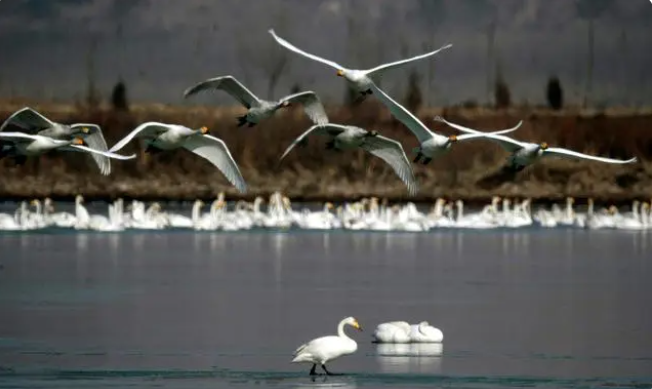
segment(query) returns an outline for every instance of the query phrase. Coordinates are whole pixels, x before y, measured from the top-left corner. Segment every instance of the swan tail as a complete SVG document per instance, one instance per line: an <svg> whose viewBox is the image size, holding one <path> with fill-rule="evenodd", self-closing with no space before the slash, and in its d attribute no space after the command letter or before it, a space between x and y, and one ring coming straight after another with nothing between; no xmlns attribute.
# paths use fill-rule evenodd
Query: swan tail
<svg viewBox="0 0 652 389"><path fill-rule="evenodd" d="M303 353L304 354L299 354L294 357L291 362L293 363L304 362L312 362L313 360L312 356L311 354Z"/></svg>

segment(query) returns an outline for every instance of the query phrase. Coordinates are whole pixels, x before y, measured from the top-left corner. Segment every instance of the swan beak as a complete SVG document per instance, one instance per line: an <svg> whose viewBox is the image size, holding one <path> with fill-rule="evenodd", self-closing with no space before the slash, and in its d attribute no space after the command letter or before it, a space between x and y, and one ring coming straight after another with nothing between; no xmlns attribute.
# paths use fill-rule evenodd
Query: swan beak
<svg viewBox="0 0 652 389"><path fill-rule="evenodd" d="M548 142L543 142L540 144L540 148L543 150L545 150L549 147L547 143Z"/></svg>
<svg viewBox="0 0 652 389"><path fill-rule="evenodd" d="M341 70L338 70L336 74L337 74L337 76L343 77L344 75L344 71L340 69Z"/></svg>
<svg viewBox="0 0 652 389"><path fill-rule="evenodd" d="M89 128L85 127L83 127L82 130L83 133L88 134L90 132Z"/></svg>
<svg viewBox="0 0 652 389"><path fill-rule="evenodd" d="M30 201L30 205L33 206L35 206L37 204L37 200L35 199L34 199Z"/></svg>
<svg viewBox="0 0 652 389"><path fill-rule="evenodd" d="M455 142L459 140L458 139L457 135L450 135L449 137L449 141L451 142Z"/></svg>
<svg viewBox="0 0 652 389"><path fill-rule="evenodd" d="M201 133L205 135L206 134L208 133L208 128L205 126L204 126L200 128Z"/></svg>
<svg viewBox="0 0 652 389"><path fill-rule="evenodd" d="M361 325L359 324L357 320L352 324L352 326L360 331L363 331L363 329Z"/></svg>
<svg viewBox="0 0 652 389"><path fill-rule="evenodd" d="M72 143L76 145L84 145L84 140L82 138L78 137L74 139Z"/></svg>

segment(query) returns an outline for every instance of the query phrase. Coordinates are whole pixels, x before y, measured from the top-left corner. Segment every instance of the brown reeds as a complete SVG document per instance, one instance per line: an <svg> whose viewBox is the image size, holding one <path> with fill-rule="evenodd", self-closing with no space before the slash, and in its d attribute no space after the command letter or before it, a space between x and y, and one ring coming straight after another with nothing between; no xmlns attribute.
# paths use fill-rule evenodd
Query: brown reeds
<svg viewBox="0 0 652 389"><path fill-rule="evenodd" d="M30 105L57 122L90 122L100 124L110 146L143 121L157 121L183 124L191 127L208 126L212 134L226 141L251 190L246 196L239 196L218 171L206 161L183 150L147 156L136 141L120 153L138 152L137 160L112 162L112 175L102 177L88 156L75 153L57 153L29 160L23 167L6 160L0 163L0 197L9 198L53 197L68 198L80 193L89 198L131 198L176 200L214 197L221 190L230 198L251 198L278 190L295 199L312 200L341 200L373 195L397 200L429 201L439 196L484 201L493 195L556 200L566 196L591 197L605 201L652 197L652 144L652 113L619 113L587 114L566 110L556 111L512 108L498 111L458 108L421 110L419 117L431 128L447 135L455 131L431 119L439 113L454 122L487 131L511 127L519 120L524 119L524 125L512 135L520 140L539 141L584 152L620 158L639 157L639 163L622 166L551 158L529 168L514 179L488 189L478 187L478 181L500 168L507 154L497 145L481 140L456 145L450 153L426 166L413 164L420 186L419 195L409 199L405 186L381 160L361 152L337 152L325 150L324 140L314 136L306 148L296 148L280 165L278 158L293 139L309 127L310 123L299 107L293 108L253 128L236 128L236 116L242 113L241 108L179 107L160 105L132 106L129 111L116 112L105 108L94 111L79 110L72 106ZM353 109L341 107L328 109L331 122L356 125L377 131L401 142L410 159L417 142L413 135L371 97ZM0 119L4 119L23 104L4 104L0 110Z"/></svg>

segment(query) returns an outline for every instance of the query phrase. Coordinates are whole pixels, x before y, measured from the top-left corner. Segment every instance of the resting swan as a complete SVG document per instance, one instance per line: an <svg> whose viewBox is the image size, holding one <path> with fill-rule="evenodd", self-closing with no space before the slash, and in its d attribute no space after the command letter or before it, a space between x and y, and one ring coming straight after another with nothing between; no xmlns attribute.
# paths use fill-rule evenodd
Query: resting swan
<svg viewBox="0 0 652 389"><path fill-rule="evenodd" d="M418 324L410 324L404 321L393 321L379 324L373 334L374 341L378 343L438 343L443 341L443 335L442 331L430 325L427 321L423 321Z"/></svg>
<svg viewBox="0 0 652 389"><path fill-rule="evenodd" d="M443 341L443 332L437 328L433 327L426 321L422 321L421 323L412 325L410 335L411 341L414 343L438 343Z"/></svg>
<svg viewBox="0 0 652 389"><path fill-rule="evenodd" d="M333 375L327 369L325 364L329 361L345 355L354 353L357 349L357 343L344 333L344 325L350 325L362 332L362 328L356 319L352 317L347 317L338 324L336 336L326 336L314 339L298 347L294 353L295 358L291 361L294 363L312 363L313 365L310 371L310 375L316 375L316 367L319 363L327 375Z"/></svg>

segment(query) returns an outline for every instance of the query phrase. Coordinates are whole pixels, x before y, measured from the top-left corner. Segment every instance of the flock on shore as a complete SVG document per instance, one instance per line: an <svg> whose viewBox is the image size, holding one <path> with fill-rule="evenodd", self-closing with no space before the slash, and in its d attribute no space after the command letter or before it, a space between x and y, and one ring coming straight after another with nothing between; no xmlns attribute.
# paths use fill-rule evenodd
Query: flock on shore
<svg viewBox="0 0 652 389"><path fill-rule="evenodd" d="M190 216L164 211L158 202L146 207L143 202L134 201L125 212L123 200L119 199L108 206L108 215L92 214L83 206L83 196L77 196L74 213L56 212L50 199L31 201L32 209L24 201L13 214L0 213L0 230L30 230L53 227L101 231L121 231L127 229L152 229L181 228L212 231L263 228L339 229L389 231L423 231L445 227L477 229L539 225L546 228L561 225L585 228L617 228L637 230L648 229L652 223L649 203L635 202L631 213L620 215L615 207L595 211L590 200L586 214L575 213L570 197L564 209L556 205L550 210L531 211L529 199L512 205L509 200L496 198L480 212L464 214L462 202L448 203L442 199L437 200L430 212L422 212L412 203L390 206L374 197L334 208L331 203L325 203L322 211L294 210L289 199L278 192L271 196L265 211L260 208L264 200L259 197L252 204L240 200L230 212L223 194L219 195L206 214L201 212L203 202L196 200ZM141 124L109 149L99 125L88 123L63 124L54 122L31 108L26 107L11 115L0 127L0 158L11 158L20 166L28 158L55 151L74 151L90 154L104 176L111 173L111 159L130 160L137 156L117 154L136 138L144 139L147 153L157 153L180 148L186 149L215 165L240 193L247 192L246 182L226 144L210 134L207 127L194 129L178 124L148 122ZM364 70L349 69L337 63L303 51L270 30L270 35L280 45L294 53L329 66L357 92L361 101L371 94L385 105L392 115L414 134L419 143L412 162L426 164L449 151L456 142L482 139L497 143L510 153L504 169L516 173L546 156L556 156L616 164L634 163L636 158L621 160L588 155L542 143L518 141L505 135L518 129L523 121L510 128L492 132L481 132L436 116L435 120L459 131L459 135L443 136L432 131L413 114L377 86L384 72L434 55L450 48L449 44L431 52ZM325 149L340 151L359 148L385 161L405 184L409 194L416 194L419 188L402 144L375 131L344 124L330 123L318 95L312 91L304 91L274 100L261 100L233 76L228 75L204 80L183 92L186 98L208 90L224 90L247 109L245 114L237 118L238 126L253 126L294 104L301 105L313 125L292 142L280 158L284 158L294 147L306 145L310 134L326 138ZM357 351L357 343L343 332L346 325L363 330L356 318L348 317L339 322L336 335L316 338L296 348L292 362L313 364L309 373L314 376L318 365L330 376L325 363ZM444 333L425 322L412 325L406 322L387 322L379 325L373 333L374 341L382 343L442 343Z"/></svg>
<svg viewBox="0 0 652 389"><path fill-rule="evenodd" d="M247 192L247 184L227 146L223 141L211 135L207 127L193 129L180 124L153 122L142 123L109 149L99 125L88 123L62 124L53 121L31 108L25 107L12 114L0 127L0 158L10 157L19 165L24 164L27 158L55 151L74 151L90 154L103 175L111 173L111 159L128 160L136 158L136 154L124 155L117 153L138 137L145 141L147 153L157 153L180 148L186 149L207 160L219 169L230 183L241 193ZM459 135L444 136L431 130L413 114L377 86L381 77L385 72L434 55L452 47L450 43L436 50L409 58L381 65L365 70L350 69L332 61L304 51L269 30L270 35L279 45L299 55L332 67L359 95L360 101L373 94L390 110L391 114L414 134L420 145L413 150L415 155L412 162L426 164L448 152L454 143L480 139L497 143L510 153L503 170L517 173L546 155L617 164L634 163L636 158L622 160L589 155L558 147L550 147L546 142L536 143L515 140L505 135L516 131L523 121L510 128L492 132L484 132L457 124L440 117L433 119L460 131ZM317 94L312 91L304 91L274 100L263 100L255 95L233 76L227 75L205 80L187 89L183 95L187 98L205 91L222 90L229 94L247 109L245 114L237 118L238 126L253 126L274 115L278 111L297 103L314 124L293 141L281 156L281 160L296 146L304 146L312 134L326 138L325 149L339 151L359 148L381 159L388 164L404 183L410 196L416 194L419 189L410 162L401 144L377 132L350 125L331 123Z"/></svg>
<svg viewBox="0 0 652 389"><path fill-rule="evenodd" d="M644 230L652 229L652 215L649 202L634 201L629 212L620 213L615 206L595 208L593 200L589 199L585 212L576 211L573 198L568 197L564 205L554 204L550 209L540 208L533 211L530 198L518 201L496 197L479 211L465 212L463 201L448 202L440 197L429 210L421 210L413 203L390 206L386 200L368 198L336 206L329 202L324 203L320 209L294 208L289 198L277 192L271 195L268 201L258 196L252 203L241 200L228 206L224 193L219 194L209 207L208 213L203 211L204 203L200 200L195 201L190 211L164 210L160 203L146 204L136 199L125 207L124 201L119 199L108 205L107 213L93 213L84 206L84 200L81 195L77 196L73 213L56 211L52 199L23 201L12 214L0 213L0 231L25 231L52 228L86 230L105 232L113 231L182 229L200 231L234 231L258 229L349 230L372 231L399 231L420 232L447 228L470 229L514 228L529 227L550 228L557 227L599 229Z"/></svg>

